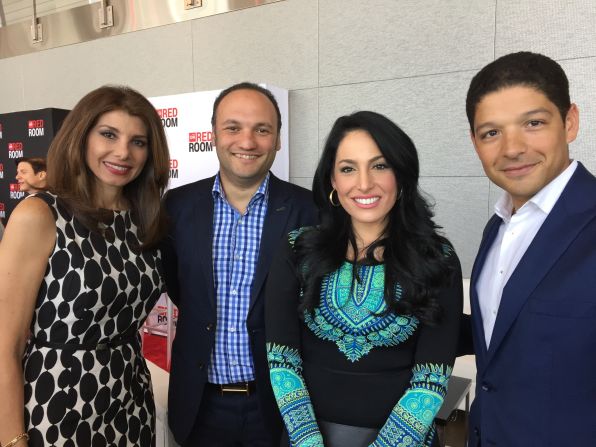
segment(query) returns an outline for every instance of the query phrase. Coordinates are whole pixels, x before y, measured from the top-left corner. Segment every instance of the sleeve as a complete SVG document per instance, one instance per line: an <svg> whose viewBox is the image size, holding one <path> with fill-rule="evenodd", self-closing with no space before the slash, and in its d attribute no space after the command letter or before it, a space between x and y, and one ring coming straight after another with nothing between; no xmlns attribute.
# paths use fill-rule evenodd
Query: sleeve
<svg viewBox="0 0 596 447"><path fill-rule="evenodd" d="M291 447L323 447L323 440L317 424L311 400L302 375L302 361L300 351L300 322L298 311L300 288L295 268L295 258L292 246L296 231L289 234L290 243L283 245L273 262L268 277L266 288L266 304L265 311L267 348L267 357L270 373L270 378L274 394L288 433Z"/></svg>
<svg viewBox="0 0 596 447"><path fill-rule="evenodd" d="M438 298L443 310L443 317L437 326L421 326L409 388L405 392L395 406L371 447L391 447L406 446L417 447L430 446L435 434L434 419L442 404L447 391L447 387L456 355L463 303L463 289L460 264L455 253L451 249L449 256L453 266L453 270L449 285L445 286Z"/></svg>
<svg viewBox="0 0 596 447"><path fill-rule="evenodd" d="M179 303L178 264L175 246L175 232L176 224L172 207L171 193L169 190L163 198L164 204L169 221L168 232L160 244L160 249L162 256L162 264L164 272L164 277L168 296L174 303L177 307Z"/></svg>

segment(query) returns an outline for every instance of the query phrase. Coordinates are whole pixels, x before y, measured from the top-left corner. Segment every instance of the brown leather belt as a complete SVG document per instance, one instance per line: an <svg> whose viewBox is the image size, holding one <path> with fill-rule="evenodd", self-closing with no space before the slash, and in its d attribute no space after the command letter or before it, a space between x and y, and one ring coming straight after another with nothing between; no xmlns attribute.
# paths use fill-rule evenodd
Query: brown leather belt
<svg viewBox="0 0 596 447"><path fill-rule="evenodd" d="M219 384L207 383L206 385L211 388L218 390L222 395L229 393L236 394L244 394L248 396L254 392L256 388L256 381L250 381L248 382L242 382L227 384Z"/></svg>

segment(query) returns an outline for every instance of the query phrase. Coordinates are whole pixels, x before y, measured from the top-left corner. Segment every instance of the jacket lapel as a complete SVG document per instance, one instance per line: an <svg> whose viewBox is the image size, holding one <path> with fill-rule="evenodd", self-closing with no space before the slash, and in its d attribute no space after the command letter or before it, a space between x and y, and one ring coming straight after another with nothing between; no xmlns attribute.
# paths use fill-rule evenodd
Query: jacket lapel
<svg viewBox="0 0 596 447"><path fill-rule="evenodd" d="M191 247L196 247L195 258L195 269L193 269L197 278L204 276L205 282L205 288L202 292L207 294L210 304L216 309L215 289L213 275L213 223L214 203L212 195L212 189L215 176L211 180L202 184L203 188L198 192L194 205L192 219L192 223L189 222L189 230L192 240Z"/></svg>
<svg viewBox="0 0 596 447"><path fill-rule="evenodd" d="M288 218L290 215L292 202L287 195L283 182L271 174L269 188L269 201L266 215L262 231L258 261L251 292L249 314L259 296L272 261L280 241L284 234Z"/></svg>
<svg viewBox="0 0 596 447"><path fill-rule="evenodd" d="M591 176L580 164L555 205L541 227L505 286L489 348L487 362L491 359L519 314L522 308L534 290L582 229L594 216L594 196L589 193L595 189L585 181Z"/></svg>
<svg viewBox="0 0 596 447"><path fill-rule="evenodd" d="M472 269L470 285L470 302L472 314L477 317L472 319L473 330L477 337L476 349L482 347L482 355L485 355L487 351L484 329L479 303L479 297L477 291L477 283L489 251L498 233L502 220L499 216L493 215L487 224L484 232L481 244Z"/></svg>

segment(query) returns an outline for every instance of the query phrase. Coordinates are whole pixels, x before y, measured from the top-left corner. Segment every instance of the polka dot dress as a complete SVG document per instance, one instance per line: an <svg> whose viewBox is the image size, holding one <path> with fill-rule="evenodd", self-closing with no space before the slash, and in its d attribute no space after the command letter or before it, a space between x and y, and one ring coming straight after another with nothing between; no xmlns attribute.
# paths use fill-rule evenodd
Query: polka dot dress
<svg viewBox="0 0 596 447"><path fill-rule="evenodd" d="M24 357L25 405L25 421L30 438L28 446L151 446L155 444L155 411L149 372L141 353L138 331L163 290L160 255L157 250L141 252L138 248L137 230L128 211L115 211L111 222L106 224L103 236L88 231L49 195L44 193L37 195L48 203L56 218L56 245L51 255L39 293L31 327L34 341L30 341Z"/></svg>

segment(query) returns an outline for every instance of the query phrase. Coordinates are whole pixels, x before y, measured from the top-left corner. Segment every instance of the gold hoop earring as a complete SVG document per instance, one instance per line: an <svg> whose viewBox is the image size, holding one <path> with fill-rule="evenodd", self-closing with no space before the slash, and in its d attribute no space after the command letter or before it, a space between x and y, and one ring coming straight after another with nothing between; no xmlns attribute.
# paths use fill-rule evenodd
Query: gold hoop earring
<svg viewBox="0 0 596 447"><path fill-rule="evenodd" d="M330 193L329 196L329 200L332 206L337 207L341 206L340 205L340 203L334 203L333 198L333 193L336 192L335 188L333 188Z"/></svg>

